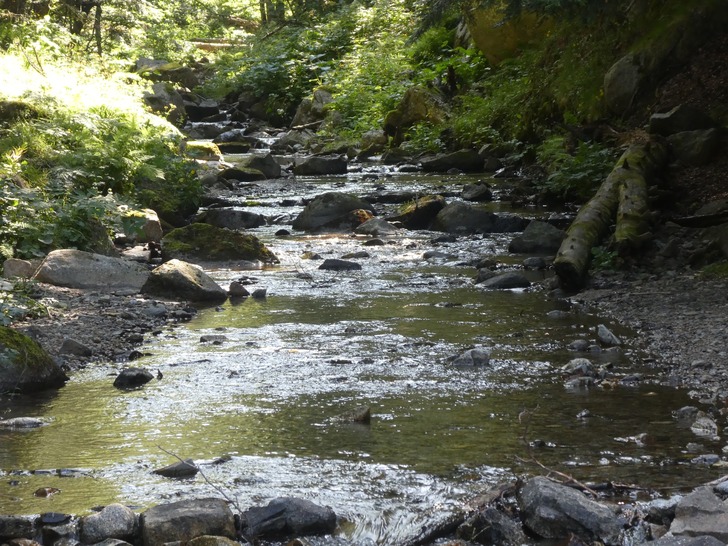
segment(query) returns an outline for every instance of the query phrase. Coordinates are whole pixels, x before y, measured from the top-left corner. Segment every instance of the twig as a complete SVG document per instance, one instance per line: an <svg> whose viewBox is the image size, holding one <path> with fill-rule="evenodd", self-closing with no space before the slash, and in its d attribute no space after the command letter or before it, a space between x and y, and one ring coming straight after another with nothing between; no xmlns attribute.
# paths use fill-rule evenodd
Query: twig
<svg viewBox="0 0 728 546"><path fill-rule="evenodd" d="M538 466L542 469L548 472L548 474L555 474L566 481L561 484L566 484L571 483L582 489L590 494L595 498L598 498L598 494L591 488L569 475L548 467L532 456L530 460L515 456L517 461L527 464L534 464Z"/></svg>

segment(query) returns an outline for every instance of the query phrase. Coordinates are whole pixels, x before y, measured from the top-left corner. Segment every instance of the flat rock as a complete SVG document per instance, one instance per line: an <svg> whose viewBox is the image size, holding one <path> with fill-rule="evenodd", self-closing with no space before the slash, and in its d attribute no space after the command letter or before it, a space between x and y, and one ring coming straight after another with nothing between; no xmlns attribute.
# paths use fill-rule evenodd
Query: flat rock
<svg viewBox="0 0 728 546"><path fill-rule="evenodd" d="M149 509L141 515L141 533L144 546L161 546L166 543L173 542L186 542L198 537L207 536L221 536L234 539L236 535L233 515L225 500L214 498L184 500L174 503L159 505Z"/></svg>
<svg viewBox="0 0 728 546"><path fill-rule="evenodd" d="M122 370L116 378L113 384L115 388L124 389L131 389L139 387L151 381L155 377L147 370L142 368L130 367Z"/></svg>
<svg viewBox="0 0 728 546"><path fill-rule="evenodd" d="M193 459L187 459L186 460L177 462L153 471L153 473L170 478L180 478L193 477L199 472L199 468L195 464Z"/></svg>
<svg viewBox="0 0 728 546"><path fill-rule="evenodd" d="M310 501L296 498L286 497L272 500L267 506L251 508L241 515L244 522L244 535L251 537L275 537L293 535L297 536L308 535L325 534L333 532L336 527L336 515L331 508L317 505Z"/></svg>
<svg viewBox="0 0 728 546"><path fill-rule="evenodd" d="M338 259L327 259L317 268L321 270L344 271L360 270L363 268L359 263Z"/></svg>
<svg viewBox="0 0 728 546"><path fill-rule="evenodd" d="M710 487L700 487L680 500L675 509L675 518L670 527L671 535L688 537L709 536L728 544L728 501L721 500Z"/></svg>
<svg viewBox="0 0 728 546"><path fill-rule="evenodd" d="M512 289L529 287L531 283L523 274L517 271L501 273L477 283L482 287L488 289Z"/></svg>
<svg viewBox="0 0 728 546"><path fill-rule="evenodd" d="M220 286L200 268L180 260L174 259L159 266L152 271L147 281L141 289L142 293L175 300L188 300L198 302L204 301L213 302L221 302L226 300L228 296L227 292Z"/></svg>
<svg viewBox="0 0 728 546"><path fill-rule="evenodd" d="M133 261L70 249L52 251L43 261L33 278L37 281L64 287L83 289L94 289L108 292L120 290L126 290L138 292L147 280L150 272L142 265Z"/></svg>
<svg viewBox="0 0 728 546"><path fill-rule="evenodd" d="M522 234L516 236L510 243L508 248L509 252L518 253L549 254L555 254L558 250L565 236L565 232L549 223L536 220L532 220L526 227Z"/></svg>

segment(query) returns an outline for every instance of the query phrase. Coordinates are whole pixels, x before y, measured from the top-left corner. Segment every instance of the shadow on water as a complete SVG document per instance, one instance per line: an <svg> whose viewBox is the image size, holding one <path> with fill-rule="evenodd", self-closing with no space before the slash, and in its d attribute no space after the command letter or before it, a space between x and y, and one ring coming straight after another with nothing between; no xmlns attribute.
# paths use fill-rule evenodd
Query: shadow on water
<svg viewBox="0 0 728 546"><path fill-rule="evenodd" d="M15 399L5 414L43 417L48 426L21 432L0 431L0 513L85 512L93 506L118 501L141 507L185 497L219 495L202 477L171 481L150 472L175 460L168 452L198 461L207 479L243 508L285 495L301 496L333 507L344 520L343 533L352 542L394 544L435 514L442 518L483 489L516 474L541 471L528 458L585 480L633 483L649 487L689 486L716 477L710 469L690 464L685 445L699 440L706 450L718 448L676 425L670 412L690 402L685 392L642 381L637 387L615 384L613 389L566 389L561 367L575 355L564 348L576 338L594 339L594 327L604 319L551 300L538 290L488 292L471 283L475 270L466 265L485 253L502 253L507 238L462 237L455 243L437 246L444 253L435 259L422 259L432 233L407 234L381 247L368 247L361 271L341 273L317 270L321 261L301 260L302 251L312 249L328 258L361 249L361 239L335 236L274 238L270 226L259 233L281 259L280 267L250 273L227 269L212 272L222 285L244 275L268 289L269 296L202 310L193 321L149 339L142 349L149 354L135 364L163 372L163 379L125 393L110 387L118 367L93 366L74 375L71 383L53 395ZM607 324L629 341L621 352L589 355L598 365L609 366L616 375L641 371L637 352L630 347L628 330ZM491 350L491 363L478 369L453 368L449 358L477 344ZM343 424L336 417L360 405L372 407L371 425ZM39 487L57 487L61 492L45 499L33 496ZM205 335L217 335L218 344L200 342ZM566 311L551 319L546 314L555 310Z"/></svg>

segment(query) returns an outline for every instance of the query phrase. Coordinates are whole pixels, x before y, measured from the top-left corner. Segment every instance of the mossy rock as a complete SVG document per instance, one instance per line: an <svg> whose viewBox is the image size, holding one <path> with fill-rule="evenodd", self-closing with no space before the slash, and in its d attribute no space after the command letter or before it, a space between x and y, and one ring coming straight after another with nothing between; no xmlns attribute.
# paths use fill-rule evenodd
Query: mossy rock
<svg viewBox="0 0 728 546"><path fill-rule="evenodd" d="M187 226L172 230L162 240L162 252L165 260L176 259L191 261L213 262L218 261L260 261L264 263L277 263L278 259L257 237L223 228L201 223L194 223Z"/></svg>
<svg viewBox="0 0 728 546"><path fill-rule="evenodd" d="M186 157L193 159L218 161L222 159L222 154L217 144L207 141L202 141L192 140L185 143L184 148L184 153Z"/></svg>
<svg viewBox="0 0 728 546"><path fill-rule="evenodd" d="M15 330L4 326L0 326L0 394L11 392L29 392L60 387L69 379L43 348L35 341L29 337Z"/></svg>

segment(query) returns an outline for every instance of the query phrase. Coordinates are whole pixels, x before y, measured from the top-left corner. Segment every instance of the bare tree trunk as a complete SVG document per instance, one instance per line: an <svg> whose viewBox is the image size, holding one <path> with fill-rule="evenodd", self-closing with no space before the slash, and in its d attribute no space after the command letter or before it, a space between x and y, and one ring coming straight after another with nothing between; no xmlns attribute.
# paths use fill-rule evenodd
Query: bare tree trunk
<svg viewBox="0 0 728 546"><path fill-rule="evenodd" d="M94 22L94 33L96 41L97 52L100 57L102 54L102 42L101 31L102 9L101 0L98 0L96 6Z"/></svg>
<svg viewBox="0 0 728 546"><path fill-rule="evenodd" d="M554 261L555 270L563 285L568 288L580 288L583 284L589 264L592 249L606 234L615 216L619 212L616 240L617 246L625 251L637 247L644 238L647 218L647 190L646 180L654 174L666 161L667 153L664 145L655 141L649 141L642 144L634 144L625 151L612 171L591 200L582 207L571 225Z"/></svg>

